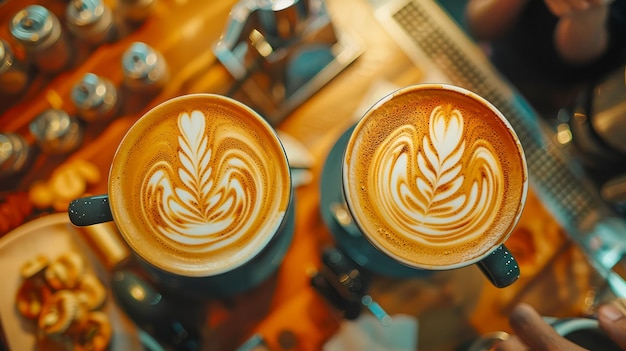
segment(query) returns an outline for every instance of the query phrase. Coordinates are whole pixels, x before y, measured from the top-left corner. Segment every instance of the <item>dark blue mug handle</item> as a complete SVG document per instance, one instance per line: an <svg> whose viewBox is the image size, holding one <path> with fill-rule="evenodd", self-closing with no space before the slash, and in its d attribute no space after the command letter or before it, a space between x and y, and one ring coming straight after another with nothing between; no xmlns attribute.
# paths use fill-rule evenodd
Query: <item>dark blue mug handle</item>
<svg viewBox="0 0 626 351"><path fill-rule="evenodd" d="M493 285L499 288L507 287L517 281L520 275L520 271L519 266L513 255L509 251L504 244L502 244L487 256L477 263L478 266L482 272Z"/></svg>
<svg viewBox="0 0 626 351"><path fill-rule="evenodd" d="M109 203L109 199L107 194L99 195L76 199L70 202L68 209L68 213L71 223L77 226L86 226L111 221L113 220L111 209Z"/></svg>

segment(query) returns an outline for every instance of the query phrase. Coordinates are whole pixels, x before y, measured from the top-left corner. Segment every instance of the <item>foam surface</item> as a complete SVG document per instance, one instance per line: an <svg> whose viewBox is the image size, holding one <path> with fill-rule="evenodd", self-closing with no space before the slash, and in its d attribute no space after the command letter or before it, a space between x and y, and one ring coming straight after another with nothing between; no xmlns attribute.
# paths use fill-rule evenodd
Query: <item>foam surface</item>
<svg viewBox="0 0 626 351"><path fill-rule="evenodd" d="M256 255L270 240L284 218L290 196L289 170L284 151L272 129L243 106L226 102L223 98L194 96L183 98L155 108L139 120L126 136L116 154L110 177L110 196L115 220L129 243L140 256L160 268L182 275L214 275L241 265Z"/></svg>
<svg viewBox="0 0 626 351"><path fill-rule="evenodd" d="M351 138L345 164L344 181L347 181L348 203L359 225L373 242L383 250L412 265L425 267L455 265L483 255L506 238L519 217L526 192L527 175L521 147L505 122L483 104L459 92L439 91L406 92L375 106L357 126Z"/></svg>

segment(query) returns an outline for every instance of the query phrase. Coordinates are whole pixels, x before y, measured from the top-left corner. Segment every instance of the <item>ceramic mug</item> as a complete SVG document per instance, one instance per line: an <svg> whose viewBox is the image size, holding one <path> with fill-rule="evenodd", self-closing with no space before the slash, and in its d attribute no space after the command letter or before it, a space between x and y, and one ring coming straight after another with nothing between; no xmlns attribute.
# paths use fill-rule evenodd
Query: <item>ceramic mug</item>
<svg viewBox="0 0 626 351"><path fill-rule="evenodd" d="M527 165L520 141L512 127L500 111L485 99L463 88L442 84L419 84L395 91L377 102L347 134L341 159L341 200L335 205L344 210L347 224L339 231L334 231L338 244L355 262L375 272L387 272L396 270L421 272L452 269L476 264L496 287L507 287L519 278L519 269L515 259L504 245L520 217L525 203L528 185ZM322 193L327 188L331 182L322 182ZM342 221L332 209L338 223Z"/></svg>
<svg viewBox="0 0 626 351"><path fill-rule="evenodd" d="M145 268L162 288L186 294L215 297L229 296L243 292L261 283L277 269L290 244L294 227L294 209L289 165L283 147L273 128L252 109L228 97L209 94L192 94L171 99L153 108L136 121L123 138L113 158L108 179L108 194L74 200L69 207L69 215L73 224L80 226L113 220L123 237Z"/></svg>

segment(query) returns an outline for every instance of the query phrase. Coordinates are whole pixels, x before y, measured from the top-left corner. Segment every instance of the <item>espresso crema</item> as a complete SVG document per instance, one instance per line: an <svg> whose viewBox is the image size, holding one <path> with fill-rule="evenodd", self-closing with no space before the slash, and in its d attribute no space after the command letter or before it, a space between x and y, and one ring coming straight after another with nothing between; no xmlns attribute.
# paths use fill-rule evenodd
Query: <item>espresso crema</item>
<svg viewBox="0 0 626 351"><path fill-rule="evenodd" d="M287 159L277 136L268 124L246 107L229 99L212 95L192 95L171 100L149 111L130 129L117 150L109 178L109 195L115 222L128 243L139 256L160 269L183 276L210 276L233 269L250 260L267 245L282 223L290 200L291 187Z"/></svg>
<svg viewBox="0 0 626 351"><path fill-rule="evenodd" d="M350 140L344 162L344 191L348 205L357 223L368 239L383 251L402 262L418 268L435 269L459 266L483 256L506 239L519 219L527 191L527 177L526 164L521 146L510 125L481 98L468 96L469 92L439 89L435 87L400 91L382 101L372 108L357 126Z"/></svg>

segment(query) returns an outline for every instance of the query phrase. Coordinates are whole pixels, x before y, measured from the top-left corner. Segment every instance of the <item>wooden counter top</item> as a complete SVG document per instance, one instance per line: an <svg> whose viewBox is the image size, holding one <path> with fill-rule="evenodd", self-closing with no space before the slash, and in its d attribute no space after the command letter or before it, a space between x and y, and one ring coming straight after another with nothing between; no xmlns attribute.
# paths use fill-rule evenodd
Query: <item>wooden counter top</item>
<svg viewBox="0 0 626 351"><path fill-rule="evenodd" d="M294 350L320 350L324 342L340 328L341 318L309 287L310 272L319 267L321 248L333 242L319 212L319 179L325 158L335 141L354 121L355 115L374 85L381 81L400 86L419 83L426 73L406 56L376 19L366 0L328 0L327 4L336 28L349 30L363 40L366 50L355 62L285 119L277 128L299 140L314 156L313 181L296 192L296 225L294 241L277 275L261 286L226 303L219 301L212 303L207 321L208 349L233 350L254 333L261 333L273 350L284 350L279 339L287 333L296 339ZM75 67L52 77L35 77L30 87L18 101L0 100L0 131L21 133L32 143L27 124L38 114L48 107L62 108L72 115L76 112L69 99L70 89L85 73L90 72L106 77L118 87L122 82L121 55L132 42L143 41L162 53L170 68L170 80L159 94L144 101L126 95L120 115L111 122L87 125L83 146L69 155L53 157L38 153L27 173L3 182L0 189L4 193L27 190L35 181L48 178L53 170L68 159L77 158L92 161L106 176L116 146L128 128L149 108L172 97L189 93L203 92L224 94L233 82L229 74L214 56L211 49L223 29L228 13L235 1L161 0L156 3L155 11L142 26L114 43L104 44L92 51L82 52ZM587 306L585 302L596 278L582 255L567 239L562 230L530 190L527 206L518 227L507 244L520 260L522 279L509 289L492 288L474 266L453 271L437 273L432 279L399 280L377 277L370 292L390 314L402 313L417 317L420 322L420 350L451 350L481 334L496 330L508 330L506 315L515 302L530 301L544 313L553 316L583 314ZM32 1L10 0L0 7L0 37L8 39L7 16ZM86 189L91 194L106 193L106 180L102 181ZM49 0L56 10L61 7L56 0ZM36 214L53 211L49 209Z"/></svg>

